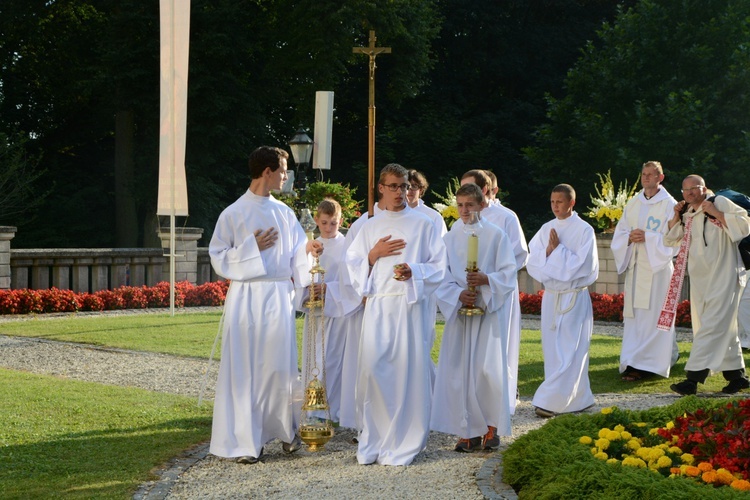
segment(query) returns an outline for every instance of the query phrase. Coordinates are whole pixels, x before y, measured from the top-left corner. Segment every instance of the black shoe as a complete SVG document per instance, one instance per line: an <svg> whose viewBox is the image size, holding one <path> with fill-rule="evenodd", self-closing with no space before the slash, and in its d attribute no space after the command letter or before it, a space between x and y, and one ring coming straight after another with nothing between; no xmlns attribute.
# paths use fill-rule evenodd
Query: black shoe
<svg viewBox="0 0 750 500"><path fill-rule="evenodd" d="M263 452L263 448L262 448L258 457L248 456L243 456L236 458L236 462L240 464L254 464L262 460L264 454Z"/></svg>
<svg viewBox="0 0 750 500"><path fill-rule="evenodd" d="M735 394L741 390L750 388L750 381L746 378L740 378L729 381L729 384L722 389L722 392L726 394Z"/></svg>
<svg viewBox="0 0 750 500"><path fill-rule="evenodd" d="M689 380L684 380L684 381L670 385L671 390L679 394L684 396L691 395L695 395L697 392L697 383L693 381Z"/></svg>
<svg viewBox="0 0 750 500"><path fill-rule="evenodd" d="M458 441L453 451L462 452L473 452L482 449L482 437L475 437L469 439L463 438Z"/></svg>
<svg viewBox="0 0 750 500"><path fill-rule="evenodd" d="M493 450L498 448L500 443L499 436L497 435L497 431L496 427L488 426L488 431L482 438L481 447L485 450Z"/></svg>
<svg viewBox="0 0 750 500"><path fill-rule="evenodd" d="M302 442L300 436L295 434L295 435L291 443L282 442L282 448L283 452L287 454L291 454L299 450L302 446Z"/></svg>

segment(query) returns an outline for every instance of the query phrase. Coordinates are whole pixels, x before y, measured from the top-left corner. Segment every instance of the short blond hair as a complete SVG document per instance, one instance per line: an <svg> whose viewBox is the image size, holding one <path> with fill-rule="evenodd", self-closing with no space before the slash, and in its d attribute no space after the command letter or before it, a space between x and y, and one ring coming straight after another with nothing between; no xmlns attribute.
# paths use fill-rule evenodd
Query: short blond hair
<svg viewBox="0 0 750 500"><path fill-rule="evenodd" d="M324 198L318 205L316 211L316 216L321 214L336 217L336 216L341 217L342 211L340 204L334 199L330 198Z"/></svg>
<svg viewBox="0 0 750 500"><path fill-rule="evenodd" d="M662 175L664 174L663 168L660 162L656 161L647 161L642 165L642 169L648 167L650 167L656 169L659 174Z"/></svg>

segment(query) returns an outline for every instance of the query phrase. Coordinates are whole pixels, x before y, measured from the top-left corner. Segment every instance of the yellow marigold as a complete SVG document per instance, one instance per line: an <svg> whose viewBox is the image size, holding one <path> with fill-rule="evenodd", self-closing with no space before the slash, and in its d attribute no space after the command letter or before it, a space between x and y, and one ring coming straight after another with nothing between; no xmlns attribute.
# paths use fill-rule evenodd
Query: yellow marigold
<svg viewBox="0 0 750 500"><path fill-rule="evenodd" d="M615 458L610 458L605 462L610 465L618 464L619 462L620 461Z"/></svg>
<svg viewBox="0 0 750 500"><path fill-rule="evenodd" d="M730 487L738 490L745 491L750 491L750 481L739 479L733 481L730 485Z"/></svg>
<svg viewBox="0 0 750 500"><path fill-rule="evenodd" d="M622 464L625 466L637 467L642 468L646 468L646 462L641 459L635 457L629 456L624 459L623 458Z"/></svg>
<svg viewBox="0 0 750 500"><path fill-rule="evenodd" d="M642 447L634 451L636 451L636 456L640 458L645 460L648 459L651 451L651 448L647 447Z"/></svg>
<svg viewBox="0 0 750 500"><path fill-rule="evenodd" d="M657 460L665 455L664 450L659 448L653 448L649 451L648 458L649 460L653 461Z"/></svg>
<svg viewBox="0 0 750 500"><path fill-rule="evenodd" d="M614 427L614 431L621 432L625 430L625 427L623 425L619 424Z"/></svg>
<svg viewBox="0 0 750 500"><path fill-rule="evenodd" d="M621 433L616 430L610 430L605 437L607 439L610 441L616 441L621 439Z"/></svg>
<svg viewBox="0 0 750 500"><path fill-rule="evenodd" d="M693 466L689 466L685 468L685 475L689 476L690 477L698 477L701 473L700 469L697 467Z"/></svg>
<svg viewBox="0 0 750 500"><path fill-rule="evenodd" d="M717 476L717 480L720 484L727 485L731 484L736 478L732 474L731 472L723 468L721 468L716 471Z"/></svg>
<svg viewBox="0 0 750 500"><path fill-rule="evenodd" d="M695 460L693 455L689 453L685 453L680 456L681 461L685 464L689 465L693 464Z"/></svg>
<svg viewBox="0 0 750 500"><path fill-rule="evenodd" d="M669 445L666 443L662 443L656 446L656 448L658 448L662 450L666 451L669 449Z"/></svg>
<svg viewBox="0 0 750 500"><path fill-rule="evenodd" d="M596 440L594 444L601 450L605 450L609 448L610 444L610 441L605 438L601 438L597 440Z"/></svg>
<svg viewBox="0 0 750 500"><path fill-rule="evenodd" d="M674 428L674 422L671 421L666 424L666 429L670 430L670 429Z"/></svg>
<svg viewBox="0 0 750 500"><path fill-rule="evenodd" d="M669 448L668 451L673 454L678 455L682 454L682 450L678 447L677 446L673 446Z"/></svg>
<svg viewBox="0 0 750 500"><path fill-rule="evenodd" d="M579 441L581 444L588 445L592 443L592 438L588 436L582 436L579 440Z"/></svg>
<svg viewBox="0 0 750 500"><path fill-rule="evenodd" d="M713 469L713 465L707 462L700 462L697 467L703 472L712 471Z"/></svg>
<svg viewBox="0 0 750 500"><path fill-rule="evenodd" d="M590 447L591 454L594 455L599 451L596 447L592 447L591 449Z"/></svg>
<svg viewBox="0 0 750 500"><path fill-rule="evenodd" d="M656 464L657 468L662 468L671 467L672 463L672 460L667 456L662 456L657 459Z"/></svg>
<svg viewBox="0 0 750 500"><path fill-rule="evenodd" d="M646 427L647 424L644 422L637 422L639 423L635 423L635 426L640 428L645 427Z"/></svg>
<svg viewBox="0 0 750 500"><path fill-rule="evenodd" d="M658 433L658 428L653 428L649 430L649 435L654 436L656 436Z"/></svg>
<svg viewBox="0 0 750 500"><path fill-rule="evenodd" d="M701 479L706 483L709 484L713 484L717 482L718 476L716 472L712 470L705 472L701 475Z"/></svg>
<svg viewBox="0 0 750 500"><path fill-rule="evenodd" d="M601 451L594 455L595 458L602 460L606 460L609 458L607 454L605 452Z"/></svg>
<svg viewBox="0 0 750 500"><path fill-rule="evenodd" d="M635 451L641 448L642 445L638 439L630 439L627 444L628 448Z"/></svg>
<svg viewBox="0 0 750 500"><path fill-rule="evenodd" d="M632 434L627 431L622 431L621 434L621 438L626 441L630 440L632 438Z"/></svg>
<svg viewBox="0 0 750 500"><path fill-rule="evenodd" d="M602 408L601 413L605 415L611 414L613 412L613 408L611 407L604 407L606 408Z"/></svg>
<svg viewBox="0 0 750 500"><path fill-rule="evenodd" d="M679 440L679 436L675 435L672 438L671 442L672 444L676 444Z"/></svg>
<svg viewBox="0 0 750 500"><path fill-rule="evenodd" d="M602 438L606 438L607 433L611 430L607 428L601 428L598 433L598 437Z"/></svg>

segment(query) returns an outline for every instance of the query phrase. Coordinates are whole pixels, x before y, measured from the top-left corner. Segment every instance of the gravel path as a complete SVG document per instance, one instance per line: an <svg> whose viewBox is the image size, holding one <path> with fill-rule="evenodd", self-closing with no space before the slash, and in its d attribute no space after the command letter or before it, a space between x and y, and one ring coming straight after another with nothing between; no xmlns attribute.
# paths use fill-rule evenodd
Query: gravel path
<svg viewBox="0 0 750 500"><path fill-rule="evenodd" d="M266 445L264 462L248 466L207 454L207 444L203 444L175 459L160 472L160 480L143 484L134 497L138 499L237 498L315 499L346 498L370 499L381 498L515 498L515 493L500 481L501 454L497 453L458 454L452 451L457 437L435 432L431 433L426 451L418 455L413 464L407 467L360 466L355 459L356 447L350 443L355 434L351 429L337 429L336 434L321 453L312 453L304 449L291 456L283 455L279 441ZM197 397L208 365L205 360L90 346L36 339L2 336L3 322L36 319L40 322L70 315L41 315L35 318L0 317L0 367L115 385L140 387L147 390ZM622 408L640 409L670 404L677 399L676 395L648 395L598 394L593 412L615 404ZM535 415L529 398L522 398L513 420L513 436L503 438L503 445L546 422ZM596 324L594 331L599 334L621 335L621 327L610 324ZM218 364L213 363L204 397L212 400ZM524 328L539 329L538 318L524 318ZM147 310L92 314L123 314L165 312ZM680 340L689 340L689 330L679 332ZM188 312L180 310L180 314L217 308L193 308Z"/></svg>

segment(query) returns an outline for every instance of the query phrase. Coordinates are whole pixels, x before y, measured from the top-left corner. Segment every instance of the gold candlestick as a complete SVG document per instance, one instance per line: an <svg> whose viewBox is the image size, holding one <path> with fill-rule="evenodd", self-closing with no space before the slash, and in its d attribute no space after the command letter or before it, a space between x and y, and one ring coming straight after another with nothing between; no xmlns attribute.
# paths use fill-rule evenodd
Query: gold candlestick
<svg viewBox="0 0 750 500"><path fill-rule="evenodd" d="M463 231L468 234L467 247L467 266L465 270L467 273L480 271L477 266L478 258L478 243L479 245L478 231L482 228L478 212L471 212L469 221L463 226ZM484 315L484 310L473 303L471 304L466 304L459 309L458 313L462 315L469 316ZM469 284L467 289L471 292L476 292L476 287Z"/></svg>

